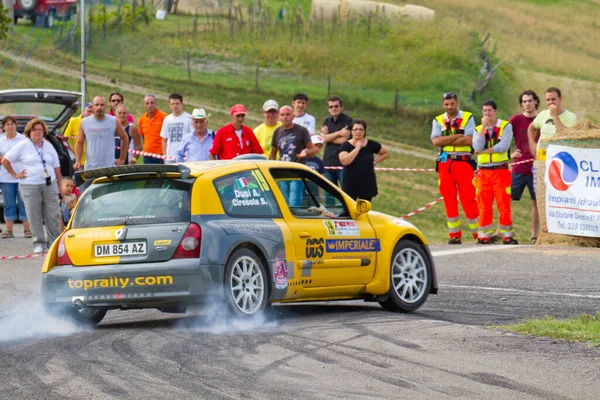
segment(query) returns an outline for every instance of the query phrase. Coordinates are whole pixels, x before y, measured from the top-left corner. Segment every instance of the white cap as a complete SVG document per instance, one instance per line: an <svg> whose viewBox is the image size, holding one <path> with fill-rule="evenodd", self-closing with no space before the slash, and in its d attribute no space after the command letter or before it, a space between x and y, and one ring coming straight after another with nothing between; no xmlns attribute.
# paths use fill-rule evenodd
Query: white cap
<svg viewBox="0 0 600 400"><path fill-rule="evenodd" d="M277 102L275 100L269 99L271 100L267 100L263 105L263 111L275 110L277 111L279 110L279 106Z"/></svg>
<svg viewBox="0 0 600 400"><path fill-rule="evenodd" d="M323 145L324 143L324 141L322 137L318 135L312 135L311 138L312 143L315 145L319 144Z"/></svg>
<svg viewBox="0 0 600 400"><path fill-rule="evenodd" d="M206 113L204 109L202 108L198 109L194 109L191 115L191 118L194 119L204 119L210 117L210 113L208 116Z"/></svg>

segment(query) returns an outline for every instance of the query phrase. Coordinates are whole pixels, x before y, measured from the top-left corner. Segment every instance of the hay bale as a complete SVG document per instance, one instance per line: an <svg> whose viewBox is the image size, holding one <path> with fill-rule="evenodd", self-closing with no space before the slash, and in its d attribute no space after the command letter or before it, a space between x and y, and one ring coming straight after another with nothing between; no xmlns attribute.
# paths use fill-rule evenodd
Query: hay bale
<svg viewBox="0 0 600 400"><path fill-rule="evenodd" d="M537 169L537 173L536 194L540 220L540 227L542 232L538 238L537 245L549 244L579 246L584 247L600 247L600 238L567 235L551 233L547 232L546 205L546 187L545 183L546 161L535 160L534 164ZM600 126L594 124L589 121L584 120L579 122L574 126L545 140L540 140L538 146L545 149L551 144L568 146L579 148L600 148Z"/></svg>
<svg viewBox="0 0 600 400"><path fill-rule="evenodd" d="M435 15L434 11L425 7L413 5L409 5L399 6L382 2L359 0L313 0L311 4L311 18L319 18L330 19L337 16L343 20L352 15L371 14L375 14L392 19L410 18L417 20L432 20Z"/></svg>
<svg viewBox="0 0 600 400"><path fill-rule="evenodd" d="M600 238L587 237L579 236L575 236L545 232L542 232L536 241L536 245L548 245L571 246L586 247L595 248L600 247Z"/></svg>

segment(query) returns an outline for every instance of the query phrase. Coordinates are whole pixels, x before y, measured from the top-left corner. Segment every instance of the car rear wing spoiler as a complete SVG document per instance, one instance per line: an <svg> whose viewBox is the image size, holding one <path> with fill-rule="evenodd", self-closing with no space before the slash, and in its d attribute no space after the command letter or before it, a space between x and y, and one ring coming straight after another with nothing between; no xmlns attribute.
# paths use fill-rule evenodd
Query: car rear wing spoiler
<svg viewBox="0 0 600 400"><path fill-rule="evenodd" d="M164 177L168 174L178 174L181 179L187 179L192 171L189 168L180 164L169 164L165 165L157 164L143 164L139 165L129 165L100 168L91 170L77 171L75 174L75 182L76 186L80 186L84 181L91 180L98 178L110 178L140 175L151 175L156 174L157 176Z"/></svg>

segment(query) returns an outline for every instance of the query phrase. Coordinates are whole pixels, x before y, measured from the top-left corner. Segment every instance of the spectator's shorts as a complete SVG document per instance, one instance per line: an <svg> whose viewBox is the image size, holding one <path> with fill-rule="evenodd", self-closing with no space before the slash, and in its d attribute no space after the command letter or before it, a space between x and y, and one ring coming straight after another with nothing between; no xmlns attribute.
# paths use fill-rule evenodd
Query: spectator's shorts
<svg viewBox="0 0 600 400"><path fill-rule="evenodd" d="M529 192L532 200L536 200L536 197L534 187L534 179L533 175L528 175L516 173L512 173L511 195L511 199L518 202L521 198L525 187L529 188Z"/></svg>

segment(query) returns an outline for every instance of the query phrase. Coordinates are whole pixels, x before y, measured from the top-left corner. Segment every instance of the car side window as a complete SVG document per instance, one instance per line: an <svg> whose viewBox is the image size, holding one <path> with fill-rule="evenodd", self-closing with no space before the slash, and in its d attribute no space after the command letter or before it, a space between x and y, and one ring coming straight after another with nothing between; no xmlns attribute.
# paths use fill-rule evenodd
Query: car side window
<svg viewBox="0 0 600 400"><path fill-rule="evenodd" d="M224 210L229 216L236 217L250 217L281 218L281 214L275 198L266 180L262 174L258 169L239 172L215 180L214 185L216 189Z"/></svg>
<svg viewBox="0 0 600 400"><path fill-rule="evenodd" d="M321 176L308 171L297 169L272 168L270 172L283 196L290 211L296 218L349 218L349 214L342 195L332 187L331 183Z"/></svg>

